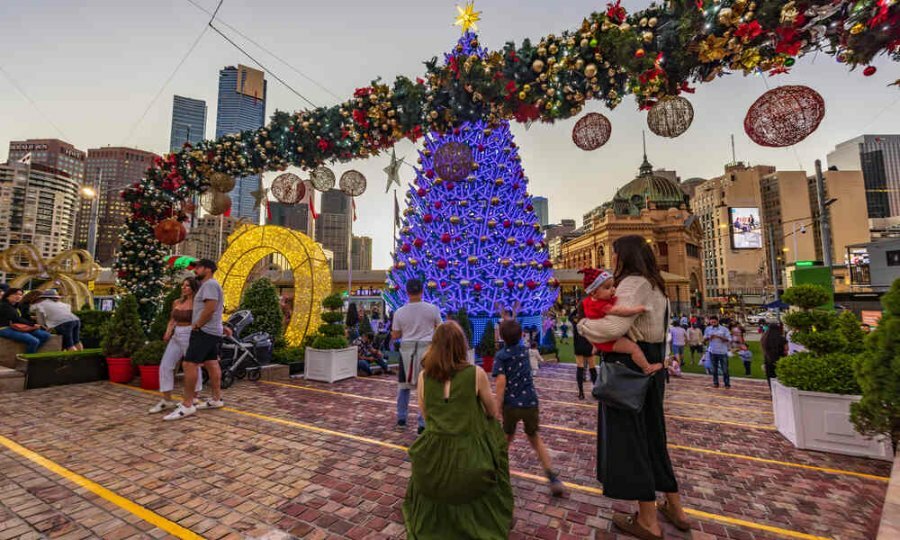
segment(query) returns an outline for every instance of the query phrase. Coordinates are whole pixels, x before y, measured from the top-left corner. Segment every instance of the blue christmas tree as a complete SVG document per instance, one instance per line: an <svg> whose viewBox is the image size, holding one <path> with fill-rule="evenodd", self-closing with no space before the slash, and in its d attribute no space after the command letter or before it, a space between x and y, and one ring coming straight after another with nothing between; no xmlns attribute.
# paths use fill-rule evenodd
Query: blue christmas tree
<svg viewBox="0 0 900 540"><path fill-rule="evenodd" d="M413 277L425 282L425 299L439 306L445 315L463 309L470 315L477 340L485 323L496 315L498 307L509 308L516 306L523 326L540 325L541 315L553 305L558 295L558 283L554 278L544 238L527 189L528 181L507 121L492 125L479 121L463 123L446 133L432 133L425 136L414 183L407 192L407 206L393 256L394 264L388 275L386 300L394 309L406 303L405 283ZM447 143L463 143L471 150L472 171L461 181L442 179L434 165L435 154ZM474 34L469 32L463 35L453 53L445 55L445 62L460 64L472 54L483 55Z"/></svg>

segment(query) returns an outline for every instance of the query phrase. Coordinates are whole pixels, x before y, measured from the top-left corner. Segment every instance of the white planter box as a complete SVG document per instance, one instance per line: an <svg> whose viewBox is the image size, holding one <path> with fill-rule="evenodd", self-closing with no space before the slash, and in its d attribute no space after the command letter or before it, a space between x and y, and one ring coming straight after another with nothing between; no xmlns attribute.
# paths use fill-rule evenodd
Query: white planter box
<svg viewBox="0 0 900 540"><path fill-rule="evenodd" d="M783 385L773 378L772 383L772 395L776 429L798 448L804 449L889 460L893 459L890 442L883 437L867 438L857 432L850 421L850 404L860 400L860 396L844 395L804 391Z"/></svg>
<svg viewBox="0 0 900 540"><path fill-rule="evenodd" d="M357 373L357 347L334 350L320 350L307 347L304 360L304 379L332 383L344 379L356 377Z"/></svg>

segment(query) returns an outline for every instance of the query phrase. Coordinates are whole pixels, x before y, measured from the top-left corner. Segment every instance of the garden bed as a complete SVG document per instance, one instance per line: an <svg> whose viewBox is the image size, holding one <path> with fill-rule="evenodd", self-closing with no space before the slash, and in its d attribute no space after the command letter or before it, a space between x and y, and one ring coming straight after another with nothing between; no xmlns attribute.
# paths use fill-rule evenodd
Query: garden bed
<svg viewBox="0 0 900 540"><path fill-rule="evenodd" d="M25 389L31 389L72 384L77 384L108 379L106 361L100 349L87 349L82 351L62 351L19 355L19 369L25 371Z"/></svg>

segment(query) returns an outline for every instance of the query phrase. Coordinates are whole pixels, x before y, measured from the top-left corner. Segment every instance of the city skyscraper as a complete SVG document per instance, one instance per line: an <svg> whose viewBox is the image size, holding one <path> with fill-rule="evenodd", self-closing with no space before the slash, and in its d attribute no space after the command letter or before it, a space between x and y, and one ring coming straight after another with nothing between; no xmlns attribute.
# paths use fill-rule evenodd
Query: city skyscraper
<svg viewBox="0 0 900 540"><path fill-rule="evenodd" d="M287 205L273 200L269 205L271 217L266 222L271 225L277 225L301 232L309 236L312 223L310 219L309 206L305 203L301 203L293 205Z"/></svg>
<svg viewBox="0 0 900 540"><path fill-rule="evenodd" d="M0 251L17 244L33 244L43 258L50 258L72 247L72 241L79 196L80 183L68 173L41 163L23 164L12 161L0 166ZM0 272L0 280L6 280L6 275Z"/></svg>
<svg viewBox="0 0 900 540"><path fill-rule="evenodd" d="M326 249L333 253L333 270L347 270L350 219L351 205L350 198L339 190L334 189L321 194L321 210L315 223L316 233L316 239Z"/></svg>
<svg viewBox="0 0 900 540"><path fill-rule="evenodd" d="M97 201L96 248L95 258L102 266L111 266L115 259L123 230L124 223L130 209L120 196L121 191L126 187L141 180L154 159L159 156L153 153L137 149L122 147L105 147L88 150L85 168L85 184L93 187L96 193ZM75 246L88 249L90 225L94 217L92 213L92 199L82 199L75 231Z"/></svg>
<svg viewBox="0 0 900 540"><path fill-rule="evenodd" d="M546 197L536 196L532 198L532 204L534 208L534 212L538 219L539 225L543 228L549 224L549 202Z"/></svg>
<svg viewBox="0 0 900 540"><path fill-rule="evenodd" d="M881 135L865 134L836 145L835 149L826 156L829 168L835 167L841 171L862 170L865 185L868 215L870 219L888 218L900 215L900 135Z"/></svg>
<svg viewBox="0 0 900 540"><path fill-rule="evenodd" d="M170 141L169 147L171 152L180 151L186 142L194 144L205 139L207 111L206 101L175 95L173 101Z"/></svg>
<svg viewBox="0 0 900 540"><path fill-rule="evenodd" d="M220 71L216 128L216 138L248 130L255 130L263 126L265 122L266 92L266 83L263 72L243 65L225 67ZM238 218L246 218L255 224L259 222L259 209L254 208L254 198L251 193L258 189L261 181L260 175L253 175L236 179L235 187L231 194L232 204L231 215Z"/></svg>
<svg viewBox="0 0 900 540"><path fill-rule="evenodd" d="M352 261L352 267L354 271L359 270L372 270L372 238L364 236L353 236L352 241L352 251L351 255Z"/></svg>
<svg viewBox="0 0 900 540"><path fill-rule="evenodd" d="M18 161L26 155L31 153L31 163L46 165L66 173L79 184L84 181L84 172L86 153L76 148L70 143L57 139L30 139L22 141L10 141L8 159L10 163Z"/></svg>

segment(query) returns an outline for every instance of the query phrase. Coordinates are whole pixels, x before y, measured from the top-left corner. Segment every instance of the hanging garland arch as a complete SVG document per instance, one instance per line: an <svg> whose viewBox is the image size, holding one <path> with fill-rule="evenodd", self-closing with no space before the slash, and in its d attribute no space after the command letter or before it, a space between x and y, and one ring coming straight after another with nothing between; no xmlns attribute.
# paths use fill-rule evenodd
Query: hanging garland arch
<svg viewBox="0 0 900 540"><path fill-rule="evenodd" d="M142 318L149 321L162 290L165 249L154 237L153 228L162 218L186 219L185 202L209 188L210 178L217 173L238 177L297 166L310 171L327 162L347 161L379 154L404 138L417 140L427 132L445 132L461 122L510 120L552 122L579 114L588 100L599 100L612 110L628 94L634 95L641 109L648 109L664 98L694 91L689 84L709 82L732 71L769 76L788 72L798 56L821 51L852 67L869 64L879 53L900 61L900 3L893 0L814 0L808 1L672 0L664 6L656 5L629 15L618 1L585 19L579 28L545 36L536 44L526 39L519 47L510 41L501 49L482 56L464 54L460 45L446 65L434 58L426 63L426 75L414 80L400 75L391 85L375 81L341 104L291 113L277 111L266 127L188 146L153 163L144 179L121 193L131 210L116 267L120 283L141 300ZM469 31L465 35L476 48L478 37Z"/></svg>

